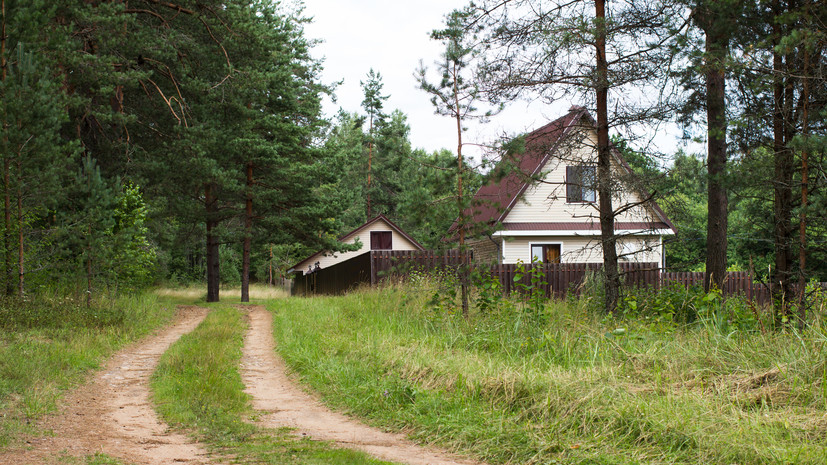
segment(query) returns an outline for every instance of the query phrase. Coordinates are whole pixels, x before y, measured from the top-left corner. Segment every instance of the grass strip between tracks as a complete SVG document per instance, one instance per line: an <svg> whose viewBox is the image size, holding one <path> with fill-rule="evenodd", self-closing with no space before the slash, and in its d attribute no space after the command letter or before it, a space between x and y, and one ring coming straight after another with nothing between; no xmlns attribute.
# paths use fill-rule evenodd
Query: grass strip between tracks
<svg viewBox="0 0 827 465"><path fill-rule="evenodd" d="M388 463L375 460L360 452L334 448L326 443L297 438L286 428L277 430L261 428L251 421L255 416L239 372L244 333L247 327L243 310L225 305L216 305L198 328L181 338L164 354L153 377L152 388L157 410L170 425L193 431L196 438L209 446L213 451L243 463L278 464L379 464Z"/></svg>

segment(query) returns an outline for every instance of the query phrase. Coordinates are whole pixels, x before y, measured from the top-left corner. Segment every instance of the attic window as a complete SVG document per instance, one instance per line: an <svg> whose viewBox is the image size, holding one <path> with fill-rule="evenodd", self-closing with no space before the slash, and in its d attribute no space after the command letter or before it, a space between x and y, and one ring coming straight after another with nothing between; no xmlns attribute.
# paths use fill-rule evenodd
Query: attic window
<svg viewBox="0 0 827 465"><path fill-rule="evenodd" d="M392 250L392 231L371 231L371 250Z"/></svg>
<svg viewBox="0 0 827 465"><path fill-rule="evenodd" d="M566 166L566 198L568 203L592 203L596 201L596 193L594 187L596 176L596 167L587 165Z"/></svg>

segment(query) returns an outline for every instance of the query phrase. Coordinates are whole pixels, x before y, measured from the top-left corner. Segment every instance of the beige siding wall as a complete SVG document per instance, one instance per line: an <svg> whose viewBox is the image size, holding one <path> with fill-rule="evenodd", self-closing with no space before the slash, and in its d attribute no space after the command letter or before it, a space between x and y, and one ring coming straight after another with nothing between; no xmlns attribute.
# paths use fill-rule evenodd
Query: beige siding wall
<svg viewBox="0 0 827 465"><path fill-rule="evenodd" d="M381 219L360 230L345 242L352 244L355 243L357 236L362 244L360 249L356 251L342 252L328 252L316 255L296 266L296 270L300 270L305 273L310 265L314 267L317 260L321 268L326 268L354 257L364 253L370 251L370 233L373 231L392 231L392 250L418 250L417 247L403 236L391 228L387 223Z"/></svg>
<svg viewBox="0 0 827 465"><path fill-rule="evenodd" d="M509 213L503 222L585 222L590 221L599 222L597 204L566 203L566 167L586 163L596 163L596 135L594 131L581 132L581 136L571 136L568 145L560 147L544 168L544 182L538 183L528 188ZM653 216L647 208L642 206L628 210L615 219L619 222L632 222L651 221ZM640 201L640 196L635 192L619 191L613 200L614 207ZM625 176L625 169L613 159L613 171Z"/></svg>
<svg viewBox="0 0 827 465"><path fill-rule="evenodd" d="M566 263L602 263L602 253L599 236L588 237L580 236L575 237L567 236L528 236L520 237L506 238L503 246L503 264L515 264L519 261L526 263L531 262L531 255L530 248L531 244L561 244L561 262ZM622 258L621 261L644 262L661 262L661 253L660 240L658 236L635 236L618 239L618 254L628 252L632 254Z"/></svg>

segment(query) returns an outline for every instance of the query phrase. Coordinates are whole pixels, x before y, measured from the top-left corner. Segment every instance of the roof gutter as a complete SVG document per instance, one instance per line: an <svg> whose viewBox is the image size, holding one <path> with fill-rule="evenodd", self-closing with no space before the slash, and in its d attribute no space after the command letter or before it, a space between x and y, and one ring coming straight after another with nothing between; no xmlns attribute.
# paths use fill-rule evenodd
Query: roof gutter
<svg viewBox="0 0 827 465"><path fill-rule="evenodd" d="M600 230L539 230L533 231L529 230L519 231L512 231L505 230L492 233L492 237L519 237L542 236L601 236ZM673 235L676 233L671 229L631 229L629 230L619 230L615 231L615 235L645 235L656 236Z"/></svg>

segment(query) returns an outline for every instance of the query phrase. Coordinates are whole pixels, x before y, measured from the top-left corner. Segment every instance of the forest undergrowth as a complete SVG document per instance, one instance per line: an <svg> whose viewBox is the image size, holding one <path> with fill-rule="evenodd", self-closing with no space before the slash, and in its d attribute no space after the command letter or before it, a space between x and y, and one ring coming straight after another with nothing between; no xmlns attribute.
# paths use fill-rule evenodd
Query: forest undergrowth
<svg viewBox="0 0 827 465"><path fill-rule="evenodd" d="M270 301L279 351L295 372L332 406L366 418L375 425L405 431L417 440L465 452L492 463L589 463L607 464L656 463L823 464L827 453L827 336L823 299L815 301L808 326L801 332L791 323L781 328L770 328L765 312L737 299L723 299L719 293L673 288L658 292L642 290L625 294L620 316L600 313L598 286L585 287L578 298L548 301L529 288L520 298L504 299L495 283L477 283L470 318L463 319L450 277L417 276L406 284L353 292L344 297L308 298Z"/></svg>

